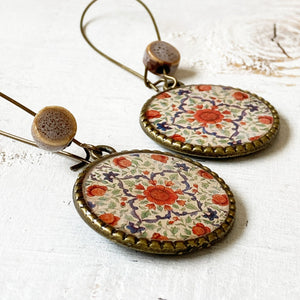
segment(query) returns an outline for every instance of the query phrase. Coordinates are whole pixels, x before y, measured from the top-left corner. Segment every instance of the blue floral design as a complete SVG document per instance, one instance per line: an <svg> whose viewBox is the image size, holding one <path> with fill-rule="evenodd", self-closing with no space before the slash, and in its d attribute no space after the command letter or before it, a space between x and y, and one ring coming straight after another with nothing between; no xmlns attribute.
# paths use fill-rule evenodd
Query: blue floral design
<svg viewBox="0 0 300 300"><path fill-rule="evenodd" d="M129 222L129 223L130 224L125 227L130 230L131 233L136 233L141 232L145 230L145 227L134 226L134 223L133 222Z"/></svg>
<svg viewBox="0 0 300 300"><path fill-rule="evenodd" d="M181 89L176 93L181 96L182 95L186 94L190 94L192 92L188 90L181 90Z"/></svg>
<svg viewBox="0 0 300 300"><path fill-rule="evenodd" d="M166 123L168 122L161 122L163 123L158 123L157 126L157 128L163 131L165 131L169 129L171 129L171 127Z"/></svg>
<svg viewBox="0 0 300 300"><path fill-rule="evenodd" d="M105 215L111 225L129 234L149 239L160 234L171 240L178 239L190 239L191 235L187 234L196 224L204 221L211 231L222 223L227 214L228 208L212 203L212 196L217 192L221 194L225 193L217 181L199 176L199 167L190 162L162 153L141 153L137 151L119 156L132 162L126 166L116 166L114 161L118 156L113 156L99 162L89 174L85 184L86 192L89 186L98 185L106 187L104 195L95 196L86 193L86 202L89 208L98 216ZM194 191L194 185L198 187L199 192Z"/></svg>
<svg viewBox="0 0 300 300"><path fill-rule="evenodd" d="M108 173L103 173L104 176L104 180L106 180L110 182L113 182L114 178L115 178L120 174L116 173L115 173L111 171Z"/></svg>
<svg viewBox="0 0 300 300"><path fill-rule="evenodd" d="M217 211L215 210L210 209L212 208L208 208L208 212L210 212L203 215L204 218L208 218L211 222L212 221L215 219L219 218L217 214Z"/></svg>
<svg viewBox="0 0 300 300"><path fill-rule="evenodd" d="M179 87L168 91L170 97L166 99L160 99L154 98L147 108L153 110L160 112L160 116L153 119L149 120L157 130L174 140L173 136L176 134L183 137L185 143L200 146L223 147L243 144L251 142L253 137L265 135L269 131L272 126L272 122L267 123L261 122L259 118L266 116L272 121L272 113L266 104L256 96L247 92L241 93L240 90L225 86L211 85L208 89L203 91L196 84L184 87ZM241 99L236 98L235 93L245 94L245 98Z"/></svg>
<svg viewBox="0 0 300 300"><path fill-rule="evenodd" d="M176 163L175 166L176 167L184 171L188 171L189 169L189 168L185 163L181 163L180 165L180 163Z"/></svg>
<svg viewBox="0 0 300 300"><path fill-rule="evenodd" d="M87 203L90 208L93 208L97 205L95 203L88 201L87 202Z"/></svg>

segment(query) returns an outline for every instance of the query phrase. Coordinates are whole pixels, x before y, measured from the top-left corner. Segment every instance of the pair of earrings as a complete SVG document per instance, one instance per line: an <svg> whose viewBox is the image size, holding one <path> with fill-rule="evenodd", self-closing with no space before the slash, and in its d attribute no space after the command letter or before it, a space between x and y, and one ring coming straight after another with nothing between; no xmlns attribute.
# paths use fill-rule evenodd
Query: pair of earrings
<svg viewBox="0 0 300 300"><path fill-rule="evenodd" d="M80 162L70 169L75 170L85 167L76 180L73 191L74 204L78 212L88 225L106 237L119 243L144 252L163 254L182 254L198 248L208 247L223 237L230 229L234 221L235 209L235 201L229 188L217 174L193 160L169 153L147 150L137 150L117 152L110 146L96 146L81 143L74 138L76 133L77 126L76 121L72 114L63 107L53 106L46 107L41 110L37 114L17 101L0 92L0 96L34 116L32 127L32 135L35 143L0 130L0 134L22 142L67 156ZM64 151L72 142L83 148L87 154L85 158Z"/></svg>
<svg viewBox="0 0 300 300"><path fill-rule="evenodd" d="M0 93L2 97L35 116L32 127L32 133L35 143L1 131L0 134L68 156L81 161L71 169L84 168L75 183L73 191L74 204L80 215L90 227L110 239L126 246L145 252L161 254L182 254L201 248L208 247L225 236L233 225L235 213L235 200L229 188L218 175L199 163L185 157L165 152L146 150L137 150L117 152L110 146L95 146L78 142L74 137L76 132L76 121L70 112L60 107L46 107L37 114L4 94ZM180 54L172 45L161 41L155 21L150 11L143 2L137 0L150 14L158 36L158 41L151 43L147 48L144 56L145 72L144 76L122 65L99 50L89 41L83 29L84 16L95 0L90 3L83 13L81 20L81 32L88 43L100 54L129 71L142 78L147 86L158 91L163 84L163 90L147 101L142 109L140 121L145 132L160 144L175 151L199 157L225 158L246 155L264 148L275 136L278 130L279 118L274 108L265 100L251 93L234 88L215 85L183 85L173 76L179 63ZM82 147L86 153L86 157L82 158L62 150L73 142ZM161 76L157 82L151 83L147 77L148 71Z"/></svg>

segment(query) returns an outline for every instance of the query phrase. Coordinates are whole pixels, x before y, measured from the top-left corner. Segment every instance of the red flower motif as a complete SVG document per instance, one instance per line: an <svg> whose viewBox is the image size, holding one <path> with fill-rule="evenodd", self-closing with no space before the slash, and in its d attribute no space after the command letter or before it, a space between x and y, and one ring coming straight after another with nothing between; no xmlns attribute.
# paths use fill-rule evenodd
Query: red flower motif
<svg viewBox="0 0 300 300"><path fill-rule="evenodd" d="M155 180L149 180L149 183L153 185L156 185L157 183L157 181Z"/></svg>
<svg viewBox="0 0 300 300"><path fill-rule="evenodd" d="M178 189L174 192L177 194L183 195L184 194L182 190L180 189Z"/></svg>
<svg viewBox="0 0 300 300"><path fill-rule="evenodd" d="M250 137L249 140L252 141L258 140L261 136L253 136L255 137Z"/></svg>
<svg viewBox="0 0 300 300"><path fill-rule="evenodd" d="M99 218L104 222L112 226L118 225L117 224L120 219L119 217L112 215L114 214L108 213L106 213L99 216Z"/></svg>
<svg viewBox="0 0 300 300"><path fill-rule="evenodd" d="M135 185L135 188L139 190L145 190L145 187L141 184L137 184L139 185Z"/></svg>
<svg viewBox="0 0 300 300"><path fill-rule="evenodd" d="M198 171L198 175L199 175L204 178L207 179L213 179L214 177L209 173L203 170L199 170L201 171Z"/></svg>
<svg viewBox="0 0 300 300"><path fill-rule="evenodd" d="M164 205L164 209L168 211L171 211L172 209L173 208L169 205Z"/></svg>
<svg viewBox="0 0 300 300"><path fill-rule="evenodd" d="M161 93L155 97L158 99L162 99L169 98L171 97L171 95L165 92Z"/></svg>
<svg viewBox="0 0 300 300"><path fill-rule="evenodd" d="M146 113L146 117L149 119L157 118L161 117L161 113L159 111L153 110L148 110Z"/></svg>
<svg viewBox="0 0 300 300"><path fill-rule="evenodd" d="M143 195L137 195L137 197L136 195L137 199L141 200L145 199L145 196Z"/></svg>
<svg viewBox="0 0 300 300"><path fill-rule="evenodd" d="M172 104L172 111L178 111L178 107L177 109L175 104Z"/></svg>
<svg viewBox="0 0 300 300"><path fill-rule="evenodd" d="M263 124L272 124L273 122L273 117L269 116L262 116L258 117L258 120Z"/></svg>
<svg viewBox="0 0 300 300"><path fill-rule="evenodd" d="M130 166L131 166L132 162L131 164L131 161L126 158L122 156L123 157L118 157L113 159L114 164L119 167L122 168L126 168Z"/></svg>
<svg viewBox="0 0 300 300"><path fill-rule="evenodd" d="M143 174L148 175L149 175L150 172L148 171L143 171Z"/></svg>
<svg viewBox="0 0 300 300"><path fill-rule="evenodd" d="M121 206L125 206L127 204L125 202L121 202L120 204Z"/></svg>
<svg viewBox="0 0 300 300"><path fill-rule="evenodd" d="M175 184L171 181L165 181L165 185L167 186L171 186Z"/></svg>
<svg viewBox="0 0 300 300"><path fill-rule="evenodd" d="M148 189L144 191L144 195L146 196L147 200L154 203L158 205L162 205L171 204L171 205L176 201L178 197L176 193L170 188L160 185L156 185L158 186L150 186L146 188Z"/></svg>
<svg viewBox="0 0 300 300"><path fill-rule="evenodd" d="M92 185L88 187L87 188L86 193L87 191L87 196L93 197L91 196L102 196L106 193L107 189L107 187L105 186L96 185Z"/></svg>
<svg viewBox="0 0 300 300"><path fill-rule="evenodd" d="M214 124L218 123L222 121L224 117L222 113L217 110L213 109L205 109L203 110L199 110L195 113L194 117L198 122L202 123L207 124L207 123Z"/></svg>
<svg viewBox="0 0 300 300"><path fill-rule="evenodd" d="M187 201L182 200L178 200L176 201L180 206L184 206L186 202Z"/></svg>
<svg viewBox="0 0 300 300"><path fill-rule="evenodd" d="M246 122L242 122L244 121L240 122L241 125L246 125Z"/></svg>
<svg viewBox="0 0 300 300"><path fill-rule="evenodd" d="M231 112L227 110L226 110L221 113L225 114L231 114Z"/></svg>
<svg viewBox="0 0 300 300"><path fill-rule="evenodd" d="M192 229L193 233L198 236L202 236L211 232L210 228L205 226L205 225L201 223L197 223Z"/></svg>
<svg viewBox="0 0 300 300"><path fill-rule="evenodd" d="M216 124L216 127L220 129L224 127L220 124Z"/></svg>
<svg viewBox="0 0 300 300"><path fill-rule="evenodd" d="M162 235L158 233L154 233L151 238L153 240L160 240L161 241L168 240L168 237Z"/></svg>
<svg viewBox="0 0 300 300"><path fill-rule="evenodd" d="M246 94L241 92L235 92L233 95L233 97L237 100L241 101L248 98L250 97Z"/></svg>
<svg viewBox="0 0 300 300"><path fill-rule="evenodd" d="M151 158L157 161L159 161L163 163L166 163L168 161L168 157L163 155L156 154L152 154L154 155L151 155Z"/></svg>
<svg viewBox="0 0 300 300"><path fill-rule="evenodd" d="M146 207L148 207L150 209L154 209L155 211L156 207L155 204L151 203L149 204L147 204Z"/></svg>
<svg viewBox="0 0 300 300"><path fill-rule="evenodd" d="M213 195L212 200L212 202L218 205L223 206L227 206L229 204L229 200L227 195L225 194L215 194L217 195Z"/></svg>
<svg viewBox="0 0 300 300"><path fill-rule="evenodd" d="M211 90L211 86L209 85L201 85L197 86L197 89L200 91L210 91Z"/></svg>
<svg viewBox="0 0 300 300"><path fill-rule="evenodd" d="M182 136L178 134L173 134L175 135L171 136L172 139L176 141L183 142L185 142L185 138Z"/></svg>

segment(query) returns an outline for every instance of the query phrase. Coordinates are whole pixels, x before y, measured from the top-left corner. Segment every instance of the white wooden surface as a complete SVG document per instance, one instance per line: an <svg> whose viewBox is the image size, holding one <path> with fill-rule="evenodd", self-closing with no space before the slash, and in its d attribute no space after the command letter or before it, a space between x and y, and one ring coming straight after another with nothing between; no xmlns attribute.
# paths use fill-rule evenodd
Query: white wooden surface
<svg viewBox="0 0 300 300"><path fill-rule="evenodd" d="M244 88L265 97L277 108L281 116L281 131L273 145L265 151L245 158L223 161L200 160L226 180L234 192L237 203L237 219L232 231L225 240L209 249L181 257L162 257L142 254L115 244L98 235L81 220L72 204L72 187L77 175L68 169L73 161L0 137L0 203L1 207L0 230L0 299L182 299L299 299L300 229L299 188L300 104L300 4L299 0L206 1L202 0L145 0L157 18L163 39L174 44L182 53L182 63L177 77L186 83L217 83ZM77 119L79 128L77 138L84 142L110 145L119 150L139 148L162 149L144 134L137 123L141 105L154 93L144 87L141 81L114 66L95 53L83 40L79 31L79 18L88 1L30 0L0 0L0 89L36 111L47 105L58 104L71 110ZM135 1L106 0L100 2L87 17L90 22L86 30L96 45L143 73L142 56L145 46L155 38L154 31L144 11ZM0 129L30 138L31 116L0 100ZM277 31L274 39L274 23ZM82 153L74 147L74 152Z"/></svg>

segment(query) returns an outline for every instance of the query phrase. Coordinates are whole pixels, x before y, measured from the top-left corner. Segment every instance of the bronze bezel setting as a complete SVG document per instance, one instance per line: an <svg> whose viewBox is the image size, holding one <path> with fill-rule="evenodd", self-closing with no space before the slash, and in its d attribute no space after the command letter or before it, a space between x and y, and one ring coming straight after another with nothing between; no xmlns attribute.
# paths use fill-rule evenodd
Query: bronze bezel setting
<svg viewBox="0 0 300 300"><path fill-rule="evenodd" d="M140 115L140 124L143 130L149 137L162 146L179 153L198 157L215 158L217 159L238 157L248 155L264 149L273 141L279 131L280 121L279 115L275 108L267 101L263 98L255 94L248 91L228 86L225 87L234 89L238 91L243 92L255 97L269 108L273 117L273 124L269 131L258 139L254 141L242 144L222 147L223 146L205 146L177 141L168 136L156 129L146 116L146 112L150 104L159 94L179 88L171 88L157 94L150 98L143 106ZM186 87L195 86L201 84L194 84L192 85L188 85L182 86L182 88ZM211 84L211 86L216 86L218 85Z"/></svg>
<svg viewBox="0 0 300 300"><path fill-rule="evenodd" d="M118 152L104 156L104 157L91 163L84 171L80 173L75 183L73 191L73 196L74 204L79 214L87 224L97 232L109 239L113 241L136 250L149 253L171 255L179 255L203 248L207 248L223 238L230 230L234 222L235 213L236 209L234 197L227 184L215 173L208 168L199 163L192 160L175 154L152 150L133 150L129 151ZM201 168L213 176L218 182L224 190L229 200L229 212L224 222L215 230L203 236L188 240L166 241L151 240L143 238L139 238L131 234L126 233L107 224L98 218L91 210L85 201L82 188L84 179L89 170L102 161L112 158L112 157L132 153L151 153L171 156L193 164Z"/></svg>

